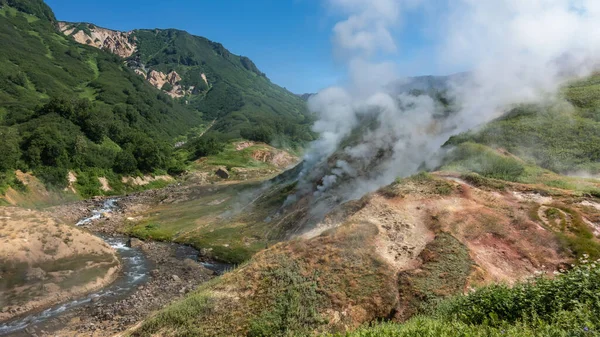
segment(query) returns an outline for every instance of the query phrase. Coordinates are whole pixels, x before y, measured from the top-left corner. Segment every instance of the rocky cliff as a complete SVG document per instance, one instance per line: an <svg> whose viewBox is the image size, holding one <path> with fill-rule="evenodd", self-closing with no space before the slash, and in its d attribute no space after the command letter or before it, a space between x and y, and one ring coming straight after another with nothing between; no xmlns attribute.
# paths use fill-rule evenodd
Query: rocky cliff
<svg viewBox="0 0 600 337"><path fill-rule="evenodd" d="M59 22L58 25L60 31L64 34L72 37L79 43L89 45L101 49L106 50L112 53L125 58L131 56L135 51L137 47L135 43L130 38L131 32L120 32L98 27L92 24L80 23L76 24L64 22Z"/></svg>

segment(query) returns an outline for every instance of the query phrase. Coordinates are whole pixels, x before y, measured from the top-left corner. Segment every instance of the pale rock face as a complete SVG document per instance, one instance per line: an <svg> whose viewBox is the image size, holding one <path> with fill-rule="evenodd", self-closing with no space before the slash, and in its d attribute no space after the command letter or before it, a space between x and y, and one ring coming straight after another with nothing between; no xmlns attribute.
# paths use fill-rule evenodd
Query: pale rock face
<svg viewBox="0 0 600 337"><path fill-rule="evenodd" d="M135 69L134 72L139 75L144 77L145 78L147 77L146 73L140 69Z"/></svg>
<svg viewBox="0 0 600 337"><path fill-rule="evenodd" d="M59 22L59 28L62 33L68 36L72 36L78 43L84 44L108 51L124 58L131 56L135 51L137 47L134 43L130 42L130 38L131 32L122 32L101 28L91 25L89 27L89 34L82 30L75 32L75 28L70 24L63 22Z"/></svg>
<svg viewBox="0 0 600 337"><path fill-rule="evenodd" d="M155 70L151 70L147 76L147 81L158 89L162 89L165 84L167 83L171 84L173 88L169 91L164 91L169 95L174 98L179 98L184 96L187 93L179 83L182 79L180 75L177 72L173 71L167 74Z"/></svg>
<svg viewBox="0 0 600 337"><path fill-rule="evenodd" d="M148 79L149 83L156 87L156 88L161 89L167 81L167 75L159 71L153 70L152 70L148 73L147 77L147 81Z"/></svg>
<svg viewBox="0 0 600 337"><path fill-rule="evenodd" d="M97 27L93 25L88 25L89 34L82 30L77 31L77 29L74 25L64 22L58 22L59 29L64 35L73 37L76 42L105 50L124 58L130 57L136 50L135 37L130 39L132 32L121 32ZM147 73L140 68L134 70L138 75L143 76L156 88L161 89L166 83L170 83L173 88L169 91L164 92L174 98L180 98L193 92L194 88L192 86L187 90L179 84L182 79L178 72L172 71L167 74L156 70L152 70ZM208 86L208 81L206 75L202 72L201 77Z"/></svg>
<svg viewBox="0 0 600 337"><path fill-rule="evenodd" d="M171 71L167 76L167 80L170 84L175 85L181 81L182 79L177 72L173 71Z"/></svg>

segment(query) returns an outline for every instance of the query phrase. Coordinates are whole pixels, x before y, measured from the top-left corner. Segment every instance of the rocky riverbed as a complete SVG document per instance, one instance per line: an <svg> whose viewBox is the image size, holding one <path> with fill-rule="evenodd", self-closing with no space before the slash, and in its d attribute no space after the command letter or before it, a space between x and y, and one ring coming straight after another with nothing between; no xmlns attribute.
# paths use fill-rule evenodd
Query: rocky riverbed
<svg viewBox="0 0 600 337"><path fill-rule="evenodd" d="M17 332L13 332L10 336L114 336L134 326L153 312L184 296L201 284L217 276L227 266L205 259L198 262L198 251L190 247L173 243L147 242L136 239L129 239L128 245L143 252L149 272L144 281L127 293L116 296L104 296L92 297L92 301L37 324L31 324L27 328ZM84 223L82 227L106 237L119 236L121 232L120 227L128 212L143 206L139 199L155 199L155 193L145 193L140 196L128 197L119 200L116 207L89 222ZM95 210L102 209L106 199L96 199L59 207L53 210L55 215L70 223L76 223L80 220L93 215Z"/></svg>

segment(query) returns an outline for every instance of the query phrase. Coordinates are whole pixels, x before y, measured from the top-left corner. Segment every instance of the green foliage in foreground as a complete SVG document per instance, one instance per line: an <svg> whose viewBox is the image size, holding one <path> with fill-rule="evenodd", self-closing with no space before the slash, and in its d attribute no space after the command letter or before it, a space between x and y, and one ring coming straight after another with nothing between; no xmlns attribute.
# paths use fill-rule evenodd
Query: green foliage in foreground
<svg viewBox="0 0 600 337"><path fill-rule="evenodd" d="M390 323L376 325L362 328L350 333L336 335L352 337L368 337L453 336L476 337L491 336L511 336L518 337L541 336L596 336L600 334L600 265L583 260L582 264L568 272L556 275L552 280L542 275L527 282L510 287L506 285L494 285L478 289L469 295L456 297L442 302L427 315L413 318L404 324Z"/></svg>

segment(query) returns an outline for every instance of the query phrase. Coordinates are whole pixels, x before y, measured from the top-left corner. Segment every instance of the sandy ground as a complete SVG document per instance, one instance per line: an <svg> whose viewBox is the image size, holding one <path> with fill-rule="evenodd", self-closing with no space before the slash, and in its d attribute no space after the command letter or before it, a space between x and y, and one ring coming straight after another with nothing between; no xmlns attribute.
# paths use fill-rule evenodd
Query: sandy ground
<svg viewBox="0 0 600 337"><path fill-rule="evenodd" d="M4 268L0 277L0 322L27 312L47 307L101 288L112 282L117 276L120 266L118 259L112 248L99 238L83 230L62 224L48 213L12 207L1 207L0 212L0 261Z"/></svg>

